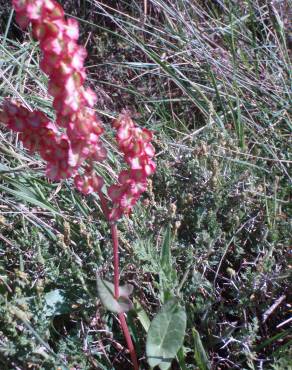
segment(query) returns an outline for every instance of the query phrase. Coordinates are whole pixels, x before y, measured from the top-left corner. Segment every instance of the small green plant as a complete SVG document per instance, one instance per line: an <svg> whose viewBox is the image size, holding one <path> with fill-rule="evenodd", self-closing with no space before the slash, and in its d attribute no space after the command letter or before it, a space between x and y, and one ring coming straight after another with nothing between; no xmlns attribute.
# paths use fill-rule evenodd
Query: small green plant
<svg viewBox="0 0 292 370"><path fill-rule="evenodd" d="M185 335L187 318L185 308L181 303L179 297L179 289L176 271L173 267L171 252L171 248L173 239L170 224L166 229L161 247L161 252L159 262L159 268L160 272L159 276L160 294L164 303L160 311L154 318L150 325L147 335L146 349L147 359L151 368L157 366L162 370L166 370L170 368L172 361L176 356L178 352L182 347Z"/></svg>

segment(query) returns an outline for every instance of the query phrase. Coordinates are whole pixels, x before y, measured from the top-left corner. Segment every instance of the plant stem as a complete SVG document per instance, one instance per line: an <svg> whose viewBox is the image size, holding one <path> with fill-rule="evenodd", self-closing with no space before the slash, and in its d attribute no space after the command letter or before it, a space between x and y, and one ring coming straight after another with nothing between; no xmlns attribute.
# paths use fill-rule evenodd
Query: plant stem
<svg viewBox="0 0 292 370"><path fill-rule="evenodd" d="M118 235L117 228L116 224L112 224L111 227L111 231L113 246L113 250L114 270L114 295L117 300L119 297L119 252Z"/></svg>
<svg viewBox="0 0 292 370"><path fill-rule="evenodd" d="M135 370L139 370L139 367L137 358L135 350L131 337L126 320L125 315L124 313L119 313L119 317L120 323L124 334L125 340L126 338L127 345L133 365Z"/></svg>
<svg viewBox="0 0 292 370"><path fill-rule="evenodd" d="M109 211L107 203L103 194L100 190L98 194L101 201L101 206L104 214L108 222L110 223L113 246L114 270L114 296L117 300L119 297L119 246L117 225L112 223L109 218L110 211ZM119 313L119 317L120 323L127 345L134 368L134 370L139 370L139 366L134 346L131 337L124 313Z"/></svg>

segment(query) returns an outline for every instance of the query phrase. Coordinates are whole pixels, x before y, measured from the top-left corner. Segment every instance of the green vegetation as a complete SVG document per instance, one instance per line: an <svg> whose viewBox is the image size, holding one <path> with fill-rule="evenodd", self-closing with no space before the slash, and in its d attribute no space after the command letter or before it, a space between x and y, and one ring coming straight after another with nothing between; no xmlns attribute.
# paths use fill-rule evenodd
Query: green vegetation
<svg viewBox="0 0 292 370"><path fill-rule="evenodd" d="M123 165L111 135L110 120L123 108L130 109L139 125L155 131L157 171L132 215L119 223L121 246L121 282L132 284L134 309L128 313L128 321L142 369L148 369L146 354L154 350L145 339L150 323L170 296L175 295L186 310L186 333L183 344L172 364L172 369L291 369L291 298L289 270L291 266L291 127L291 34L289 12L291 1L276 2L264 1L117 0L62 0L66 12L80 21L82 44L86 45L89 83L99 97L96 107L107 128L103 140L111 155L109 160L95 169L110 183ZM131 365L116 314L108 312L98 299L96 272L108 281L112 281L112 250L109 229L103 217L97 196L84 197L73 188L71 181L52 183L45 178L43 161L24 150L19 138L0 125L0 369L130 369ZM51 99L46 90L47 77L39 71L39 48L28 34L19 30L7 1L0 1L1 19L5 19L0 28L0 105L5 97L11 96L52 116ZM164 321L179 315L183 327L183 312L171 310L166 304Z"/></svg>

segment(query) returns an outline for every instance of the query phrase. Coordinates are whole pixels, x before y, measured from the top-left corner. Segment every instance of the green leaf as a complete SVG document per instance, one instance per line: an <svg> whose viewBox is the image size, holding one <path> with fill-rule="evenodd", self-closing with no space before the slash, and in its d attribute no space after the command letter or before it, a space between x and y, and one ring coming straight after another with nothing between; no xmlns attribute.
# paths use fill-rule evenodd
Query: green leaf
<svg viewBox="0 0 292 370"><path fill-rule="evenodd" d="M178 352L177 355L177 361L179 365L181 370L187 370L187 365L186 367L185 359L186 355L184 349L186 348L182 347L181 347Z"/></svg>
<svg viewBox="0 0 292 370"><path fill-rule="evenodd" d="M172 269L171 256L171 249L170 251L171 243L171 230L169 224L168 226L165 233L161 249L161 253L160 260L161 267L167 277L169 275Z"/></svg>
<svg viewBox="0 0 292 370"><path fill-rule="evenodd" d="M133 305L130 299L129 300L129 295L131 295L133 291L133 286L129 284L124 285L119 287L119 297L117 300L114 296L114 285L107 281L97 277L97 288L98 294L103 305L109 310L113 312L118 313L126 312L133 309Z"/></svg>
<svg viewBox="0 0 292 370"><path fill-rule="evenodd" d="M0 185L0 190L1 190L18 198L23 201L50 211L55 214L62 216L58 211L53 208L50 204L38 199L37 196L32 190L17 182L10 179L10 184L13 181L13 185L19 189L15 190L2 185Z"/></svg>
<svg viewBox="0 0 292 370"><path fill-rule="evenodd" d="M148 362L151 367L159 366L161 370L168 370L173 359L182 345L186 328L186 315L184 307L180 306L177 299L173 298L164 305L161 310L153 320L150 325L149 331L147 336L146 349Z"/></svg>
<svg viewBox="0 0 292 370"><path fill-rule="evenodd" d="M162 303L166 302L173 297L173 291L177 285L177 275L172 258L171 253L171 247L173 239L170 225L168 225L165 231L161 248L160 259L159 261L160 265L159 280L160 286L159 291L160 289Z"/></svg>
<svg viewBox="0 0 292 370"><path fill-rule="evenodd" d="M45 314L47 317L51 317L67 313L71 311L72 310L71 306L70 301L66 295L65 291L59 289L55 289L45 294L45 304L43 310Z"/></svg>
<svg viewBox="0 0 292 370"><path fill-rule="evenodd" d="M146 333L147 332L148 332L150 326L150 322L149 318L147 314L143 308L138 300L134 300L135 306L135 311L140 322Z"/></svg>
<svg viewBox="0 0 292 370"><path fill-rule="evenodd" d="M196 363L200 370L208 370L210 369L210 365L207 354L206 353L202 343L201 340L200 336L197 330L196 329L192 329L192 331L194 342L194 354Z"/></svg>

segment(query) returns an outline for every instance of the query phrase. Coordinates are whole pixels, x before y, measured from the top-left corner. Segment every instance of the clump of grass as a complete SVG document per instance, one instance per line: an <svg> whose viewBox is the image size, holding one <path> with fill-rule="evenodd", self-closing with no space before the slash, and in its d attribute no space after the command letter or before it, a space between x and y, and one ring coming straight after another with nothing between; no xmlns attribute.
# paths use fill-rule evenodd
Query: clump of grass
<svg viewBox="0 0 292 370"><path fill-rule="evenodd" d="M141 124L156 131L158 171L144 198L131 217L121 223L123 279L133 282L138 310L131 315L131 327L139 355L143 359L146 334L142 312L150 318L154 316L164 298L165 281L161 274L160 257L161 241L168 224L173 228L172 261L177 273L181 297L187 308L188 326L183 349L172 368L193 369L198 367L194 329L198 331L212 369L288 368L291 333L289 329L289 245L291 206L290 182L291 150L291 54L285 5L262 2L176 1L154 0L146 2L131 1L105 2L88 0L80 2L75 15L83 20L82 34L89 51L88 69L92 87L99 93L98 112L106 118L113 116L123 105L131 106ZM0 240L0 287L1 291L0 354L1 368L26 368L44 369L58 366L91 369L129 368L115 316L106 312L96 301L95 271L108 272L111 251L107 228L95 197L85 199L71 188L70 183L51 184L44 179L42 161L24 151L16 137L1 127L0 195L1 199ZM45 93L46 77L38 73L38 46L25 35L15 35L13 22L9 17L1 39L1 100L9 94L51 115L50 102ZM120 159L114 155L104 167L97 169L110 181L121 166ZM47 302L55 298L55 310L49 310ZM106 145L112 147L111 137L107 136ZM67 12L72 11L71 3L67 2ZM173 289L169 280L167 289Z"/></svg>

